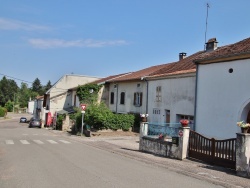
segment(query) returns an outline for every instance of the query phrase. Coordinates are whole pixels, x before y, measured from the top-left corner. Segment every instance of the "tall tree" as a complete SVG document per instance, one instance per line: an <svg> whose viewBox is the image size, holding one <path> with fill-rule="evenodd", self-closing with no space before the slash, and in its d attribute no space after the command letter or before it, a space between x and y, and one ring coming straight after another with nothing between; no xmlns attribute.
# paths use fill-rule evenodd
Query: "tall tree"
<svg viewBox="0 0 250 188"><path fill-rule="evenodd" d="M43 95L43 88L39 79L37 78L36 78L33 83L32 86L32 91L36 92L40 95Z"/></svg>
<svg viewBox="0 0 250 188"><path fill-rule="evenodd" d="M50 80L49 80L44 88L44 93L48 91L52 86Z"/></svg>
<svg viewBox="0 0 250 188"><path fill-rule="evenodd" d="M8 100L13 101L14 101L14 98L17 93L19 89L19 88L14 80L8 79L4 76L0 82L0 105L2 106L6 105L5 104Z"/></svg>

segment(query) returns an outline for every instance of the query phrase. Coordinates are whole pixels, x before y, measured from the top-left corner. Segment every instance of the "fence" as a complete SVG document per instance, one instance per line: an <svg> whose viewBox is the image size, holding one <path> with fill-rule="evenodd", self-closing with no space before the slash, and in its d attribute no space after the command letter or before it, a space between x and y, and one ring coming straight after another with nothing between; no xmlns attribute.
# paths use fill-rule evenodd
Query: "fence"
<svg viewBox="0 0 250 188"><path fill-rule="evenodd" d="M157 136L161 135L159 134L168 135L166 136L174 137L178 136L179 130L179 129L181 126L181 124L179 123L160 123L162 124L156 123L148 123L148 131L147 135L152 137Z"/></svg>

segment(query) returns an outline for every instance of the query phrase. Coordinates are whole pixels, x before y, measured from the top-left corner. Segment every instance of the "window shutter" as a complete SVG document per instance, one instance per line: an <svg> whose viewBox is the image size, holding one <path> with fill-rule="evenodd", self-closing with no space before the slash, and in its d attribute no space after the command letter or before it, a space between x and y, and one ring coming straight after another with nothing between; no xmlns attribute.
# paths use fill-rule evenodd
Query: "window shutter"
<svg viewBox="0 0 250 188"><path fill-rule="evenodd" d="M134 105L136 105L136 93L134 93Z"/></svg>
<svg viewBox="0 0 250 188"><path fill-rule="evenodd" d="M142 101L143 93L141 91L140 96L140 106L142 106Z"/></svg>

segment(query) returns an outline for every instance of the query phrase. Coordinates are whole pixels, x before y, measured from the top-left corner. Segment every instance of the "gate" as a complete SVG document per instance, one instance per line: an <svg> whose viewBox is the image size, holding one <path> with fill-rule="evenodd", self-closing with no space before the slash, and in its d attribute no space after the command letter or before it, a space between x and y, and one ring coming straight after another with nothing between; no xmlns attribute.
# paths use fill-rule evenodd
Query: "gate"
<svg viewBox="0 0 250 188"><path fill-rule="evenodd" d="M204 161L205 162L212 164L221 166L233 169L236 169L236 152L235 148L236 138L223 140L216 140L213 138L210 139L205 137L194 131L190 130L189 143L189 157Z"/></svg>

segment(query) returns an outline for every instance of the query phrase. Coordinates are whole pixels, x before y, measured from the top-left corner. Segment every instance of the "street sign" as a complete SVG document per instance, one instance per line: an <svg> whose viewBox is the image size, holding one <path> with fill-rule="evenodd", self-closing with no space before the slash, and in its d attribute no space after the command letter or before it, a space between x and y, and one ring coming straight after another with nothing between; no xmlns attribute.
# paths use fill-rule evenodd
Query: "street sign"
<svg viewBox="0 0 250 188"><path fill-rule="evenodd" d="M80 104L83 112L84 111L86 110L86 106L88 105L85 104Z"/></svg>

